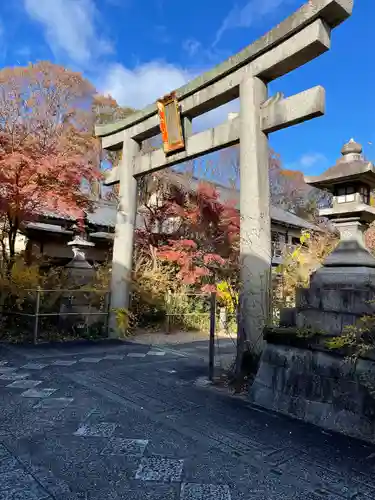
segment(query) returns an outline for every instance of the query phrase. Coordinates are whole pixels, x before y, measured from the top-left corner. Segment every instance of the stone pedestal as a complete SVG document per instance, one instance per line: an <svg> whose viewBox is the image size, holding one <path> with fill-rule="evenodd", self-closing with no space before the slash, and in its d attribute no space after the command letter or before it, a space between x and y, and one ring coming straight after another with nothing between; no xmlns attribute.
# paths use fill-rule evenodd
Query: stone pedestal
<svg viewBox="0 0 375 500"><path fill-rule="evenodd" d="M227 309L224 307L220 307L219 310L219 331L223 332L228 333L228 316Z"/></svg>
<svg viewBox="0 0 375 500"><path fill-rule="evenodd" d="M365 246L363 234L369 223L375 219L375 209L369 205L369 194L375 186L375 167L362 158L360 145L351 140L342 149L342 157L336 165L317 178L308 180L312 185L330 190L333 195L333 206L321 214L331 219L340 234L340 241L332 253L326 258L321 267L311 276L309 288L297 290L296 308L283 310L280 319L280 328L270 329L266 333L267 346L262 356L259 369L249 395L251 401L258 405L296 417L323 427L375 442L375 357L373 352L353 363L345 359L351 351L328 351L326 341L331 337L345 334L348 326L357 325L359 319L368 316L375 317L375 259Z"/></svg>
<svg viewBox="0 0 375 500"><path fill-rule="evenodd" d="M347 326L356 324L359 319L365 315L375 314L375 287L347 287L340 285L337 287L324 286L320 287L311 287L308 289L302 289L298 291L295 319L297 328L308 331L327 334L334 336L338 336L344 331Z"/></svg>

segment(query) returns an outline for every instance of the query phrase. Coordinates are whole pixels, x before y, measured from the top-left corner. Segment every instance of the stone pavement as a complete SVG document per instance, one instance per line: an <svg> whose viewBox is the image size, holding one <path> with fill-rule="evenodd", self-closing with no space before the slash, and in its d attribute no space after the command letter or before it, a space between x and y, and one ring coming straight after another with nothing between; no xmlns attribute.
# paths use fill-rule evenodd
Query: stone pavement
<svg viewBox="0 0 375 500"><path fill-rule="evenodd" d="M196 387L195 381L207 372L199 357L177 349L171 350L131 344L117 345L104 344L95 346L81 345L66 348L10 349L0 346L0 500L104 500L323 500L370 500L375 498L375 447L343 437L323 432L311 426L251 407L246 401L230 397L211 388Z"/></svg>
<svg viewBox="0 0 375 500"><path fill-rule="evenodd" d="M209 356L209 339L204 340L200 339L194 341L182 342L174 344L158 344L159 348L177 352L188 356L192 358L200 359L202 363L208 364ZM235 359L236 353L236 339L233 337L220 337L222 338L215 337L215 365L217 368L217 374L219 374L220 370L230 367Z"/></svg>

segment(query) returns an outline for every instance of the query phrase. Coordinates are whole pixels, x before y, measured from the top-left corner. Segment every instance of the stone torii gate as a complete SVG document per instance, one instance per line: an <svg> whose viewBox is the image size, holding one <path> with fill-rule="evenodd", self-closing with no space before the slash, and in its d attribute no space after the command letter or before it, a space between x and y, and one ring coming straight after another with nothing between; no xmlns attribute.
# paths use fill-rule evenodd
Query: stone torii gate
<svg viewBox="0 0 375 500"><path fill-rule="evenodd" d="M353 0L310 0L306 4L273 29L237 54L175 91L182 122L182 149L168 153L163 148L147 153L141 151L142 142L160 133L160 124L157 102L117 123L96 126L95 132L101 139L103 149L123 151L121 163L110 171L106 181L107 185L120 183L120 200L117 215L113 254L111 291L111 309L129 308L130 287L137 194L137 178L220 149L240 143L240 210L241 224L240 233L241 277L244 301L242 307L248 339L255 344L262 336L263 326L268 319L270 310L269 283L271 264L271 246L269 184L268 162L269 158L268 134L324 114L325 106L325 90L318 86L287 98L281 95L268 98L267 83L294 70L329 50L332 30L352 14ZM192 135L192 120L196 117L240 97L240 114L213 128ZM118 334L115 321L112 317L110 335L115 338Z"/></svg>

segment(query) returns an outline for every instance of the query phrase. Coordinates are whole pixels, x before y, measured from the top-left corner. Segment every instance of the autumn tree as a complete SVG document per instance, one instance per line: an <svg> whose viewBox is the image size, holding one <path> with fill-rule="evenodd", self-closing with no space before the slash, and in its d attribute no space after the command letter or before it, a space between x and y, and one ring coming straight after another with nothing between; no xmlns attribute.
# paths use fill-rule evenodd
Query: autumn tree
<svg viewBox="0 0 375 500"><path fill-rule="evenodd" d="M317 216L319 206L329 202L329 196L323 191L310 187L305 183L303 173L299 171L286 169L282 167L281 156L271 149L269 151L269 166L270 200L273 205L279 206L285 210L290 211L303 218L314 220ZM207 169L209 168L208 177L212 177L216 179L225 179L225 184L240 190L240 175L239 146L224 149L219 155L218 160L216 165L208 164Z"/></svg>
<svg viewBox="0 0 375 500"><path fill-rule="evenodd" d="M198 287L206 291L210 290L219 277L230 271L234 275L237 268L237 259L239 235L239 214L234 202L222 203L219 198L219 194L215 186L207 182L199 182L195 190L191 185L191 180L187 174L168 174L162 172L154 176L151 187L152 197L143 201L141 210L145 224L143 229L139 229L137 233L137 247L147 251L147 246L158 249L158 257L174 263L177 269L177 277L182 283Z"/></svg>
<svg viewBox="0 0 375 500"><path fill-rule="evenodd" d="M113 122L121 120L126 118L130 115L136 111L134 109L126 106L124 107L119 106L116 100L109 95L104 96L100 94L96 94L93 99L92 104L93 119L95 124L104 124Z"/></svg>
<svg viewBox="0 0 375 500"><path fill-rule="evenodd" d="M82 190L83 179L90 185L101 177L100 166L101 159L99 142L93 135L94 124L103 109L108 112L107 105L109 100L112 111L116 106L111 99L100 98L91 84L78 73L48 62L41 62L23 67L5 68L0 71L0 181L1 189L0 212L3 255L10 269L14 260L16 236L24 222L47 212L53 212L80 218L85 210L90 210L90 199Z"/></svg>

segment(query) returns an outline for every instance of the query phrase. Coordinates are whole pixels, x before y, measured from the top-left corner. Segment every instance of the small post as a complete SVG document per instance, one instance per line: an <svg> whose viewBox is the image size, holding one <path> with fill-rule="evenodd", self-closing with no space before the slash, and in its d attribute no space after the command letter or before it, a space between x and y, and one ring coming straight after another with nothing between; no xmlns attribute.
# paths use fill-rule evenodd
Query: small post
<svg viewBox="0 0 375 500"><path fill-rule="evenodd" d="M39 317L40 305L40 295L41 289L38 285L36 292L36 296L35 313L34 327L33 338L33 342L35 346L37 344L38 336Z"/></svg>
<svg viewBox="0 0 375 500"><path fill-rule="evenodd" d="M110 295L110 291L107 291L106 293L105 306L105 310L106 314L105 317L105 321L104 330L106 337L109 337L109 324L110 306L111 300Z"/></svg>
<svg viewBox="0 0 375 500"><path fill-rule="evenodd" d="M226 333L224 334L228 334L228 315L226 307L220 307L219 310L219 317L220 331Z"/></svg>
<svg viewBox="0 0 375 500"><path fill-rule="evenodd" d="M216 319L216 292L212 292L210 298L210 326L209 349L209 380L212 382L214 378L214 369L215 347L215 341Z"/></svg>
<svg viewBox="0 0 375 500"><path fill-rule="evenodd" d="M165 301L166 299L166 333L169 334L170 334L171 330L171 325L170 306L172 297L172 293L171 290L168 290L166 294Z"/></svg>
<svg viewBox="0 0 375 500"><path fill-rule="evenodd" d="M245 347L245 338L242 319L241 315L240 302L237 303L236 310L236 315L237 335L236 350L235 373L237 377L240 375L242 368L242 360Z"/></svg>

